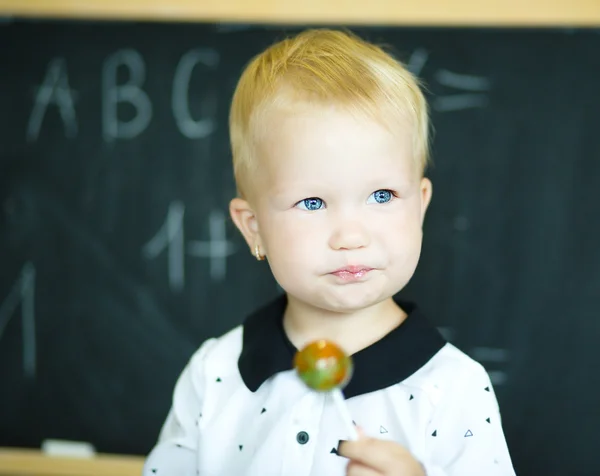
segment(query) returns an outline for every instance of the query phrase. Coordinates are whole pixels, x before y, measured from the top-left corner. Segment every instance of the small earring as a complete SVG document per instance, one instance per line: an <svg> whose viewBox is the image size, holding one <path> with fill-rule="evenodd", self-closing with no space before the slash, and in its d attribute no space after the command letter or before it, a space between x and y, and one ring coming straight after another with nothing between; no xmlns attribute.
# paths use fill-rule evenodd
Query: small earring
<svg viewBox="0 0 600 476"><path fill-rule="evenodd" d="M260 249L258 244L256 244L254 248L254 255L258 261L261 261L265 259L264 255L261 255L260 253Z"/></svg>

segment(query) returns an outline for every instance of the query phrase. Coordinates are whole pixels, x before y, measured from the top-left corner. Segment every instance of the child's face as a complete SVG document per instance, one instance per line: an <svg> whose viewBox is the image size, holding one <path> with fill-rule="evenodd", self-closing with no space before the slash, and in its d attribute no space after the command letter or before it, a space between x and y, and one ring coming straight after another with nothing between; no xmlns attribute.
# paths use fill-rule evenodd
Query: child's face
<svg viewBox="0 0 600 476"><path fill-rule="evenodd" d="M407 284L417 266L422 242L422 222L431 194L431 185L416 169L412 156L412 132L410 128L394 136L378 123L366 119L361 121L348 113L332 109L310 109L298 114L270 112L268 134L258 149L260 165L255 184L257 192L252 203L254 218L246 237L251 247L258 243L265 254L277 281L287 293L312 306L333 311L350 311L365 308L392 296Z"/></svg>

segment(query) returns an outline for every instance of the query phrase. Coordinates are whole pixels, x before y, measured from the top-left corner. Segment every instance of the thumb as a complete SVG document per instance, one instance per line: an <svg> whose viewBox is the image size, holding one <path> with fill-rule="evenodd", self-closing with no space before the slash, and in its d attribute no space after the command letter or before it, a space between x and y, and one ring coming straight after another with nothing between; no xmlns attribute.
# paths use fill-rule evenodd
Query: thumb
<svg viewBox="0 0 600 476"><path fill-rule="evenodd" d="M363 439L367 437L366 433L362 427L358 425L355 426L358 436L359 439Z"/></svg>

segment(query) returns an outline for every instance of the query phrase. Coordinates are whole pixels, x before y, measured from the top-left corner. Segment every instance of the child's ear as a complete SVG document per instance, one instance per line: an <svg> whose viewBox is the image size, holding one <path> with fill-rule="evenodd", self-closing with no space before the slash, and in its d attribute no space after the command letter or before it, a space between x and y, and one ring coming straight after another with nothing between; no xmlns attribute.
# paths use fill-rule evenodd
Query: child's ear
<svg viewBox="0 0 600 476"><path fill-rule="evenodd" d="M427 178L425 177L421 179L420 189L421 197L421 223L423 224L426 212L431 200L432 196L432 182Z"/></svg>
<svg viewBox="0 0 600 476"><path fill-rule="evenodd" d="M252 253L254 252L256 246L262 249L262 243L260 236L258 224L254 210L246 200L239 198L235 198L231 200L229 208L230 214L233 221L245 239Z"/></svg>

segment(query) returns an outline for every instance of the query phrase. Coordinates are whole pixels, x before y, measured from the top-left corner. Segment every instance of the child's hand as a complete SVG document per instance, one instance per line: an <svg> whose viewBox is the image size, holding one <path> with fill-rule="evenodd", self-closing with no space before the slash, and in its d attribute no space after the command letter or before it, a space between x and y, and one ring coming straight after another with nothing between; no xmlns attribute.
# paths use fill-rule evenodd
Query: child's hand
<svg viewBox="0 0 600 476"><path fill-rule="evenodd" d="M343 441L337 450L339 455L350 459L346 472L346 476L426 476L422 466L407 449L395 442L366 437L363 432L359 430L359 439L355 441Z"/></svg>

